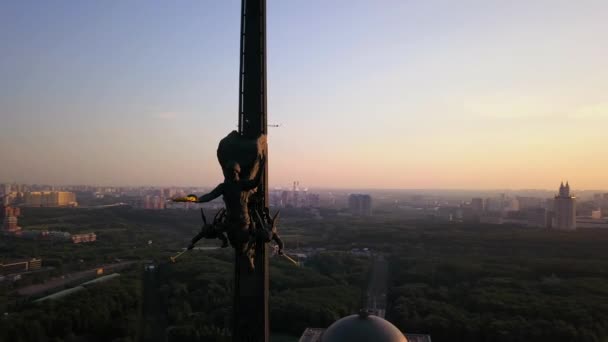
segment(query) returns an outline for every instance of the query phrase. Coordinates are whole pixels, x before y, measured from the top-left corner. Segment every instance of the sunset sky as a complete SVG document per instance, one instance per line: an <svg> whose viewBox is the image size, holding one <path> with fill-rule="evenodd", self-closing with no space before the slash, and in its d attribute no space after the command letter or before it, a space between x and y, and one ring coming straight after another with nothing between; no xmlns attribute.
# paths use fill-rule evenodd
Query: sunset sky
<svg viewBox="0 0 608 342"><path fill-rule="evenodd" d="M295 180L309 187L490 189L497 188L556 188L563 179L579 189L608 189L608 1L540 1L279 0L267 0L269 122L282 127L269 129L271 186L286 185ZM210 185L223 181L215 153L219 140L237 126L240 1L31 1L9 0L0 3L0 182L119 185Z"/></svg>

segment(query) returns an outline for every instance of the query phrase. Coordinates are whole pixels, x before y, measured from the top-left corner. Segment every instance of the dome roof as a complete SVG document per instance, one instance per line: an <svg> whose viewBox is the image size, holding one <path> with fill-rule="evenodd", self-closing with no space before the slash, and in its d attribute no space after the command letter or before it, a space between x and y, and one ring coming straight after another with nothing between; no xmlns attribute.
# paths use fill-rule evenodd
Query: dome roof
<svg viewBox="0 0 608 342"><path fill-rule="evenodd" d="M359 314L345 317L333 323L322 335L321 342L341 342L345 341L354 342L366 342L370 341L379 342L407 342L407 340L398 328L389 322L378 316L370 315L366 312L362 312Z"/></svg>

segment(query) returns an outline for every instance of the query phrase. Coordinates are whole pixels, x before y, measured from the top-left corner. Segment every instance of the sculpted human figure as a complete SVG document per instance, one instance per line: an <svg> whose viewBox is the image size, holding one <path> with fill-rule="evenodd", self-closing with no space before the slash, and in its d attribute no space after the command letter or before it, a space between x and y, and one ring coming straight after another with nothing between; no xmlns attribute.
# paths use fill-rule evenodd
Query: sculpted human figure
<svg viewBox="0 0 608 342"><path fill-rule="evenodd" d="M205 203L222 196L224 201L226 210L224 227L219 229L227 232L229 240L233 247L245 253L248 252L248 243L250 240L251 217L249 211L249 198L256 188L260 185L262 178L264 169L262 160L255 179L240 179L241 170L240 165L234 161L227 163L225 171L225 180L210 192L199 197L195 195L189 195L185 198L173 199L177 202L188 202Z"/></svg>

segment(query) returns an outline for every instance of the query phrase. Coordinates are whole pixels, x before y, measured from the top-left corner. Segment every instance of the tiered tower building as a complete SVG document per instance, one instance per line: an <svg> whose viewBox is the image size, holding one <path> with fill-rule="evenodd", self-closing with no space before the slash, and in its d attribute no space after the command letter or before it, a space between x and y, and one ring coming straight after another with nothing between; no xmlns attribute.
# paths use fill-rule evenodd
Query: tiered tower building
<svg viewBox="0 0 608 342"><path fill-rule="evenodd" d="M560 186L558 195L555 196L554 201L554 210L555 214L553 228L561 230L576 230L576 198L570 194L570 187L568 181L565 186L562 181Z"/></svg>

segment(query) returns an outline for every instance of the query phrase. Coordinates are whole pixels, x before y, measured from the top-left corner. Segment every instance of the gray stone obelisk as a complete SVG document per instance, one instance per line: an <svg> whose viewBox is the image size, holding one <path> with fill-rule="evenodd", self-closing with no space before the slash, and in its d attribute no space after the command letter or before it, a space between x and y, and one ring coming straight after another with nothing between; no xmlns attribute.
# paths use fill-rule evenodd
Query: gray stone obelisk
<svg viewBox="0 0 608 342"><path fill-rule="evenodd" d="M254 139L267 134L266 71L266 0L242 0L239 87L239 134L246 138ZM235 257L235 281L233 335L233 341L262 342L269 342L269 309L268 305L269 293L269 267L268 258L269 249L266 241L257 241L256 246L255 268L252 272L250 265L245 258ZM265 169L261 183L250 199L251 213L255 210L262 211L268 207L268 151L266 146L266 159L263 164Z"/></svg>

